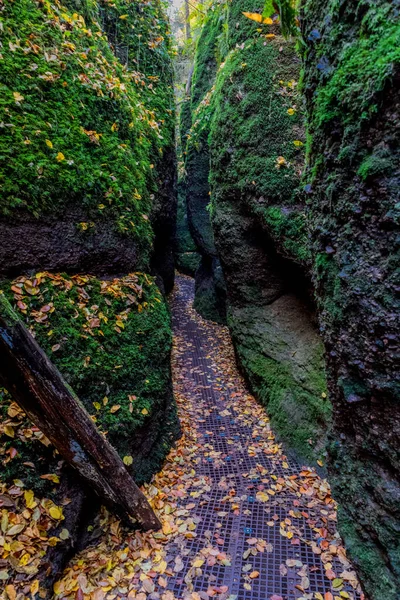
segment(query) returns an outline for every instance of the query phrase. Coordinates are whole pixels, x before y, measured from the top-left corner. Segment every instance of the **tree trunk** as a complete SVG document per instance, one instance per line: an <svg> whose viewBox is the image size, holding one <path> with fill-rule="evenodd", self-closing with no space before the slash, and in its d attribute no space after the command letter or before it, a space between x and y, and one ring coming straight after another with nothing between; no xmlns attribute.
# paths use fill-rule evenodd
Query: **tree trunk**
<svg viewBox="0 0 400 600"><path fill-rule="evenodd" d="M189 7L189 1L187 0L185 0L185 26L186 36L186 40L189 40L191 37L191 32L189 16L190 12Z"/></svg>
<svg viewBox="0 0 400 600"><path fill-rule="evenodd" d="M138 523L144 530L159 529L161 525L144 496L130 476L116 451L99 431L77 397L25 327L4 296L0 292L0 381L30 418L50 440L63 458L76 469L89 486L126 521L131 524Z"/></svg>

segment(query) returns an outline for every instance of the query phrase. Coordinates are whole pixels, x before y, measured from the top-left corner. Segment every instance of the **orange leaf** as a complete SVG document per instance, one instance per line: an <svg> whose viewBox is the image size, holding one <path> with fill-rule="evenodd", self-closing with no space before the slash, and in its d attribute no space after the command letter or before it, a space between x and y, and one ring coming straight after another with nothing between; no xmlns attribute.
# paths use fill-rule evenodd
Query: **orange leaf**
<svg viewBox="0 0 400 600"><path fill-rule="evenodd" d="M269 24L273 24L273 20L269 17L263 18L261 14L257 13L245 12L241 13L246 17L258 23Z"/></svg>
<svg viewBox="0 0 400 600"><path fill-rule="evenodd" d="M251 579L255 579L259 577L260 573L257 571L252 571L249 575L249 576Z"/></svg>

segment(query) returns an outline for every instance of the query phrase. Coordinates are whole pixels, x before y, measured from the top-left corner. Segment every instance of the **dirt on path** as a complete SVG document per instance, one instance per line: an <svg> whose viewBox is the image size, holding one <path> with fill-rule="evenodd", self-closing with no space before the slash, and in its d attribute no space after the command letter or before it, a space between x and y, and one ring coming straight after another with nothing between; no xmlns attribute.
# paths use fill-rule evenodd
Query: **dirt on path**
<svg viewBox="0 0 400 600"><path fill-rule="evenodd" d="M236 367L233 348L227 328L204 320L193 309L194 281L179 275L171 303L174 333L173 366L174 388L184 435L169 455L163 469L144 490L163 522L163 531L155 533L127 533L116 519L104 511L101 523L105 533L98 545L79 554L70 564L63 578L55 586L56 598L102 600L120 598L143 600L292 600L363 600L363 596L336 529L336 502L331 498L329 485L313 469L301 466L286 456L271 430L266 412L249 393Z"/></svg>

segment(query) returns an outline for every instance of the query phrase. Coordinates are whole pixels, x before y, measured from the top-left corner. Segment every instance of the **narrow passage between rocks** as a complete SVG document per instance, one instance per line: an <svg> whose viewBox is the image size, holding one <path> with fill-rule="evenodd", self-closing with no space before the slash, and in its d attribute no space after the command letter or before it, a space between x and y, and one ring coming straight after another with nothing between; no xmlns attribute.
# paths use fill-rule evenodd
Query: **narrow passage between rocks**
<svg viewBox="0 0 400 600"><path fill-rule="evenodd" d="M311 469L303 467L287 457L271 430L266 413L249 393L236 367L233 348L227 328L204 320L192 308L194 284L190 278L178 277L177 287L172 304L174 338L174 373L175 389L181 412L186 414L185 422L197 447L193 457L195 480L187 490L194 502L189 505L197 523L195 539L179 538L174 543L174 553L182 558L184 568L171 579L169 586L179 599L193 589L203 598L220 594L244 599L314 598L316 592L344 598L360 598L357 577L348 562L336 528L336 506L327 483ZM199 559L206 561L197 570L194 566ZM188 506L185 498L181 505Z"/></svg>
<svg viewBox="0 0 400 600"><path fill-rule="evenodd" d="M163 521L163 532L124 534L116 519L110 518L106 538L95 548L89 548L73 560L62 581L56 583L56 593L65 598L75 588L77 578L83 591L98 589L99 597L173 600L177 599L204 600L280 600L303 599L338 600L345 599L362 600L363 596L336 529L336 505L330 494L329 485L311 468L302 467L287 456L275 438L264 410L249 393L236 367L233 348L227 328L204 320L193 309L194 281L179 275L171 304L174 334L173 377L183 435L169 456L162 472L158 473L145 491Z"/></svg>

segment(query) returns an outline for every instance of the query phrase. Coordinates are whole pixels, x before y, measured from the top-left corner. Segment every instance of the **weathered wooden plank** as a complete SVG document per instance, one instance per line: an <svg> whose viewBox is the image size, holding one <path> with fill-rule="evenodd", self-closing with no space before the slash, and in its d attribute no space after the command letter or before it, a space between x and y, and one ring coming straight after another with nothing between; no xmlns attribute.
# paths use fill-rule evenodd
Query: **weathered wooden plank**
<svg viewBox="0 0 400 600"><path fill-rule="evenodd" d="M0 292L0 382L29 417L49 439L63 458L77 470L80 475L110 507L129 523L136 523L146 530L159 529L161 525L145 497L127 471L117 452L99 431L76 395L40 347L14 311L4 295Z"/></svg>

